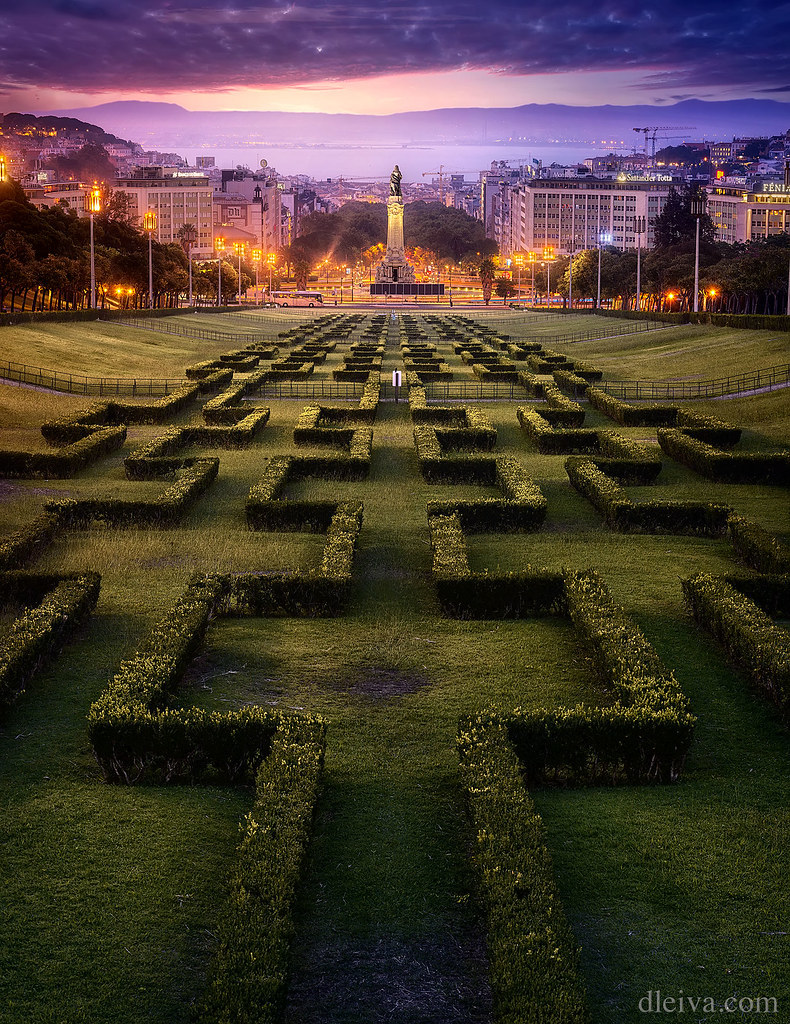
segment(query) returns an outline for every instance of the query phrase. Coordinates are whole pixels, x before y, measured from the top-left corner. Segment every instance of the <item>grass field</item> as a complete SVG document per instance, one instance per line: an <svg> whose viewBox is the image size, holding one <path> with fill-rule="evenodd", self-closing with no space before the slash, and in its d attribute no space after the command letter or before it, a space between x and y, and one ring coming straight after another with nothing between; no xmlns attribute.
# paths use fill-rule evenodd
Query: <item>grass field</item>
<svg viewBox="0 0 790 1024"><path fill-rule="evenodd" d="M361 499L365 509L349 608L340 619L219 619L212 624L177 699L183 704L223 710L253 704L321 714L329 723L324 781L298 910L287 1024L487 1024L492 1020L483 917L477 901L454 744L459 717L481 710L611 703L594 679L585 648L569 622L559 618L467 622L441 617L432 582L426 504L432 498L481 496L485 489L427 484L419 473L407 404L378 406L370 477L358 483L307 479L288 485L291 499ZM187 1024L202 989L242 818L252 799L244 787L105 785L88 744L85 716L110 676L166 611L195 571L272 571L317 565L324 541L320 534L248 532L244 514L245 497L273 455L296 453L291 434L305 402L254 400L271 407L271 420L248 449L199 451L220 457L220 476L173 530L89 529L67 532L30 567L40 572L100 571L103 584L96 612L56 661L37 675L0 728L3 941L0 945L0 1019L11 1024ZM729 573L738 566L728 539L613 534L567 480L563 456L539 455L520 431L513 402L485 404L498 433L496 454L511 454L540 485L549 502L546 523L537 533L469 536L472 569L595 568L677 677L699 721L683 779L678 785L535 791L563 903L581 948L593 1024L640 1022L639 1000L651 990L696 996L775 996L790 1021L790 832L788 735L775 714L684 611L679 580L698 571ZM6 358L73 372L180 377L184 366L232 349L233 316L204 317L229 340L201 342L106 324L6 328L0 333ZM766 333L683 327L567 346L567 351L624 378L712 377L787 361L787 340ZM162 481L129 482L121 460L164 428L133 427L123 448L69 480L0 480L0 527L6 534L30 521L48 497L155 493ZM712 484L666 458L655 488L628 488L630 496L722 500L788 542L790 533L786 488ZM86 400L0 385L0 448L39 446L41 421L85 408ZM744 426L743 448L762 451L787 443L790 390L692 406ZM591 316L551 320L515 314L510 333L552 345L552 336L591 327ZM384 362L384 373L401 366L394 324ZM438 344L458 381L470 373L447 344ZM329 378L349 347L341 345L315 373ZM629 436L654 441L655 430L631 428ZM591 409L584 425L613 425ZM199 420L195 405L172 422Z"/></svg>

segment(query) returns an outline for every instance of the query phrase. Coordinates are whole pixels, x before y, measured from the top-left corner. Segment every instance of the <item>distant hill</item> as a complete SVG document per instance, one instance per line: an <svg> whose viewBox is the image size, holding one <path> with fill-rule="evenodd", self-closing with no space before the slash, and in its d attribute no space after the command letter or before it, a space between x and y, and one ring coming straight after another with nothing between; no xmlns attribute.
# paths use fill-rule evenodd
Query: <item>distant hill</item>
<svg viewBox="0 0 790 1024"><path fill-rule="evenodd" d="M344 142L385 145L421 142L474 145L506 140L538 143L616 139L641 147L642 139L632 128L656 125L695 126L682 134L689 139L723 140L742 135L773 135L790 129L790 103L752 99L715 102L687 100L668 106L633 105L584 107L553 104L531 104L510 108L452 108L382 115L291 113L275 111L189 111L176 104L139 101L122 101L83 108L51 112L57 115L91 119L102 124L105 130L138 140L147 148L174 149L208 144L229 147L244 141L315 144Z"/></svg>
<svg viewBox="0 0 790 1024"><path fill-rule="evenodd" d="M86 122L74 116L61 116L49 114L37 116L29 113L11 112L0 116L0 128L7 134L20 134L32 130L39 133L62 132L84 135L87 142L100 144L109 143L122 143L126 141L115 136L96 124Z"/></svg>

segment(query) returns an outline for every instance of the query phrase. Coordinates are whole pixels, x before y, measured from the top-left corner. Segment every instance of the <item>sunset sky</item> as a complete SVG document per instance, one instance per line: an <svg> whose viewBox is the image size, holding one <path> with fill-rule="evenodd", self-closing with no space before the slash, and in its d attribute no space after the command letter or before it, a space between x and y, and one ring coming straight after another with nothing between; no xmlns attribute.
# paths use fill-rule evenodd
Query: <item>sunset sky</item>
<svg viewBox="0 0 790 1024"><path fill-rule="evenodd" d="M193 110L241 109L381 113L451 106L515 106L527 103L601 104L672 103L685 98L714 99L767 98L790 102L790 4L768 0L722 0L700 3L693 0L604 0L599 4L570 0L536 3L532 0L451 0L338 3L334 0L213 2L197 0L0 0L0 110L37 112L87 106L119 99L152 99L174 102Z"/></svg>

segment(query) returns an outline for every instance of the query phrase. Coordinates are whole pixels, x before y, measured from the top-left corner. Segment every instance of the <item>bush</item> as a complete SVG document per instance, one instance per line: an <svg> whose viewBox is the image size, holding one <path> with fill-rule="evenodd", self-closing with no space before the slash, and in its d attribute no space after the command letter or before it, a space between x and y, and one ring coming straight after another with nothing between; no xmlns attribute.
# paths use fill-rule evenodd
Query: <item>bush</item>
<svg viewBox="0 0 790 1024"><path fill-rule="evenodd" d="M733 513L728 520L729 534L736 552L752 568L761 573L790 573L790 551L770 533L750 520Z"/></svg>
<svg viewBox="0 0 790 1024"><path fill-rule="evenodd" d="M566 454L595 451L599 449L598 430L589 428L554 429L543 412L528 406L520 406L515 410L522 430L526 433L539 452L546 454Z"/></svg>
<svg viewBox="0 0 790 1024"><path fill-rule="evenodd" d="M665 406L655 405L635 406L613 396L598 388L587 387L586 396L591 405L623 426L673 426L677 423L678 411L677 406Z"/></svg>
<svg viewBox="0 0 790 1024"><path fill-rule="evenodd" d="M733 660L746 669L755 687L778 707L781 716L786 723L790 721L790 636L787 631L776 626L763 610L729 581L706 573L682 581L684 597L695 620L719 641ZM777 582L784 593L786 603L790 590L790 578L782 577Z"/></svg>
<svg viewBox="0 0 790 1024"><path fill-rule="evenodd" d="M70 478L103 456L121 447L126 439L126 426L109 426L105 427L85 427L86 435L62 448L52 452L0 451L0 477L29 478L42 477L60 479Z"/></svg>
<svg viewBox="0 0 790 1024"><path fill-rule="evenodd" d="M26 526L12 534L0 543L0 570L15 569L28 561L35 560L46 548L54 538L60 526L58 515L52 512L43 512L38 515Z"/></svg>
<svg viewBox="0 0 790 1024"><path fill-rule="evenodd" d="M458 745L461 777L473 834L473 860L487 920L487 946L495 1021L525 1024L544 1024L550 1017L552 1024L586 1024L590 1020L578 965L578 948L564 915L544 839L542 824L522 780L520 766L507 737L506 728L494 719L481 717L461 724Z"/></svg>
<svg viewBox="0 0 790 1024"><path fill-rule="evenodd" d="M662 533L720 536L726 532L728 518L731 512L730 507L709 502L674 502L664 501L632 502L618 483L595 464L593 459L571 457L564 464L572 486L602 514L609 528L619 532Z"/></svg>
<svg viewBox="0 0 790 1024"><path fill-rule="evenodd" d="M790 485L790 452L784 451L773 453L735 453L720 450L705 442L689 435L687 431L676 429L659 429L658 440L663 451L672 458L685 465L701 475L718 482L733 483L752 483L783 486Z"/></svg>
<svg viewBox="0 0 790 1024"><path fill-rule="evenodd" d="M303 872L317 797L325 747L325 726L321 721L301 719L283 720L273 738L268 755L261 762L257 772L255 804L244 820L236 863L231 875L226 909L218 929L216 953L210 966L208 986L198 1010L198 1020L204 1024L226 1021L274 1024L282 1018L288 975L289 949L294 930L293 911L298 885Z"/></svg>
<svg viewBox="0 0 790 1024"><path fill-rule="evenodd" d="M495 459L495 484L503 491L504 499L489 498L463 501L429 501L428 506L429 519L438 516L447 516L458 513L464 532L510 532L536 529L545 521L547 502L539 487L526 473L516 460L507 455Z"/></svg>
<svg viewBox="0 0 790 1024"><path fill-rule="evenodd" d="M53 658L83 620L89 616L97 603L100 587L99 573L85 573L80 575L61 577L44 577L15 572L0 573L0 586L5 602L32 589L44 595L34 607L30 607L13 621L0 638L0 714L5 713L23 690L34 673Z"/></svg>

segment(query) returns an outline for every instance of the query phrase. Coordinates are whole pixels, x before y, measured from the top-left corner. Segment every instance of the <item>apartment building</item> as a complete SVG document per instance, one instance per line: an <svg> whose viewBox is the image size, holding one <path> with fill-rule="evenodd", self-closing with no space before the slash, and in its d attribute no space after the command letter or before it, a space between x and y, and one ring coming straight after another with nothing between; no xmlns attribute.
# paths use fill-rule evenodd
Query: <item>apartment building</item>
<svg viewBox="0 0 790 1024"><path fill-rule="evenodd" d="M641 247L650 248L654 243L652 221L661 213L672 184L672 180L649 180L621 174L614 180L592 179L588 177L573 179L534 179L523 182L509 190L509 216L502 219L508 223L509 233L499 242L503 253L538 251L550 246L558 253L596 248L602 236L607 236L607 243L622 249L636 248L635 220L643 217L646 229L641 238Z"/></svg>
<svg viewBox="0 0 790 1024"><path fill-rule="evenodd" d="M193 247L193 255L198 256L210 256L213 251L213 189L207 176L175 171L167 174L159 167L136 168L133 176L118 178L113 185L114 190L123 192L130 197L130 212L136 225L141 228L145 213L150 210L156 214L156 230L153 237L160 243L179 243L178 232L186 224L194 225L199 236Z"/></svg>
<svg viewBox="0 0 790 1024"><path fill-rule="evenodd" d="M746 242L756 239L762 239L785 232L790 232L790 183L764 182L754 187L717 184L708 188L708 198L707 211L717 229L717 239L724 242Z"/></svg>

